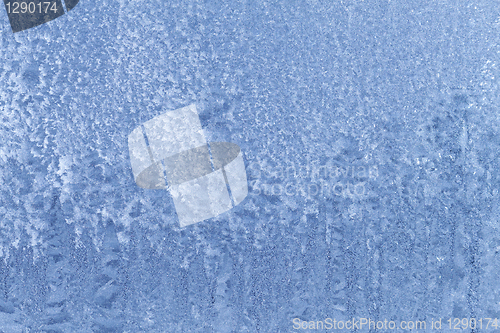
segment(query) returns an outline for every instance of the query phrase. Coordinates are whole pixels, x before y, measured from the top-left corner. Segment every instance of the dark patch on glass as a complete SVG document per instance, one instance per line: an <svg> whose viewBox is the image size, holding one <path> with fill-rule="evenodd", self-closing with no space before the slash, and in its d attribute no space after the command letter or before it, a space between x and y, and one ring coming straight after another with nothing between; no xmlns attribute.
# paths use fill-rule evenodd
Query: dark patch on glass
<svg viewBox="0 0 500 333"><path fill-rule="evenodd" d="M79 0L65 0L65 4L68 12L69 11L72 10L79 2Z"/></svg>
<svg viewBox="0 0 500 333"><path fill-rule="evenodd" d="M48 1L40 0L4 0L4 3L13 33L14 33L29 29L48 22L57 18L65 14L63 5L61 0L52 0ZM65 2L67 10L73 9L78 4L79 0L70 0Z"/></svg>

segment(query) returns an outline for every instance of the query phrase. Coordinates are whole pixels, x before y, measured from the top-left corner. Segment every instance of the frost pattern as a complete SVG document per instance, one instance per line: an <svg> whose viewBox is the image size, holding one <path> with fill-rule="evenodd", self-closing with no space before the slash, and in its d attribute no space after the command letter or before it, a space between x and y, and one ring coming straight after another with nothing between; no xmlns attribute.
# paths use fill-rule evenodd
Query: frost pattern
<svg viewBox="0 0 500 333"><path fill-rule="evenodd" d="M262 2L236 1L221 3L198 1L85 1L58 19L21 33L11 34L7 17L2 20L0 82L0 183L0 331L13 332L289 332L294 320L346 319L355 316L401 320L443 318L499 317L500 294L498 287L499 156L498 7L492 0L463 4L452 1L344 1ZM207 142L234 142L242 148L246 165L257 162L261 169L249 177L249 196L231 211L183 230L178 227L172 199L166 192L137 189L129 163L127 136L138 125L158 115L196 102ZM353 166L377 166L377 175L366 180L364 197L339 196L332 192L314 197L300 191L286 196L256 186L321 183L307 172L278 174L277 170L310 165L342 168L337 181L353 182L346 169ZM334 186L329 177L324 186Z"/></svg>

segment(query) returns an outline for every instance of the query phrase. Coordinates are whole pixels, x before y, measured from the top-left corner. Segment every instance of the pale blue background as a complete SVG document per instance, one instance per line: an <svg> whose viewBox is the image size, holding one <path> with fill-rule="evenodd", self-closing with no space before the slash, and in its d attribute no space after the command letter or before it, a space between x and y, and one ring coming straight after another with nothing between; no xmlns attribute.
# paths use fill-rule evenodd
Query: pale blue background
<svg viewBox="0 0 500 333"><path fill-rule="evenodd" d="M1 42L0 91L0 330L10 332L292 332L292 318L304 320L359 317L394 320L429 320L436 318L500 317L499 261L500 241L498 196L500 158L499 77L500 7L497 1L289 1L82 1L73 11L47 24L13 35L5 12L0 16ZM134 184L128 155L127 136L136 126L162 113L196 102L205 133L210 140L234 142L244 150L247 167L253 162L261 172L247 171L252 185L311 183L310 175L272 175L281 167L312 164L367 165L378 167L378 176L367 181L364 198L319 195L315 197L266 194L251 187L249 197L236 208L211 220L180 230L171 199L167 191L142 190Z"/></svg>

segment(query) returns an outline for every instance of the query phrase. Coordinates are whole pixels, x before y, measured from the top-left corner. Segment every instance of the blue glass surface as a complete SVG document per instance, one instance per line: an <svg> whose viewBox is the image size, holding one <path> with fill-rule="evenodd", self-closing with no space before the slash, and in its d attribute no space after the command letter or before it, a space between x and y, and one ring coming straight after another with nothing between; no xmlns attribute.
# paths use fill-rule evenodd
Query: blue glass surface
<svg viewBox="0 0 500 333"><path fill-rule="evenodd" d="M449 318L467 319L467 333L474 319L500 317L499 261L500 75L500 8L495 0L458 1L320 0L288 1L138 1L82 0L76 7L56 20L13 34L6 14L1 14L0 125L0 332L294 332L328 318L345 322L365 318L377 321L425 321L429 331L447 331ZM210 142L233 142L242 149L248 177L249 195L240 205L214 218L181 229L170 192L144 190L134 183L126 137L138 126L162 113L196 103L204 132ZM429 328L441 319L442 330ZM487 331L496 332L492 321Z"/></svg>

